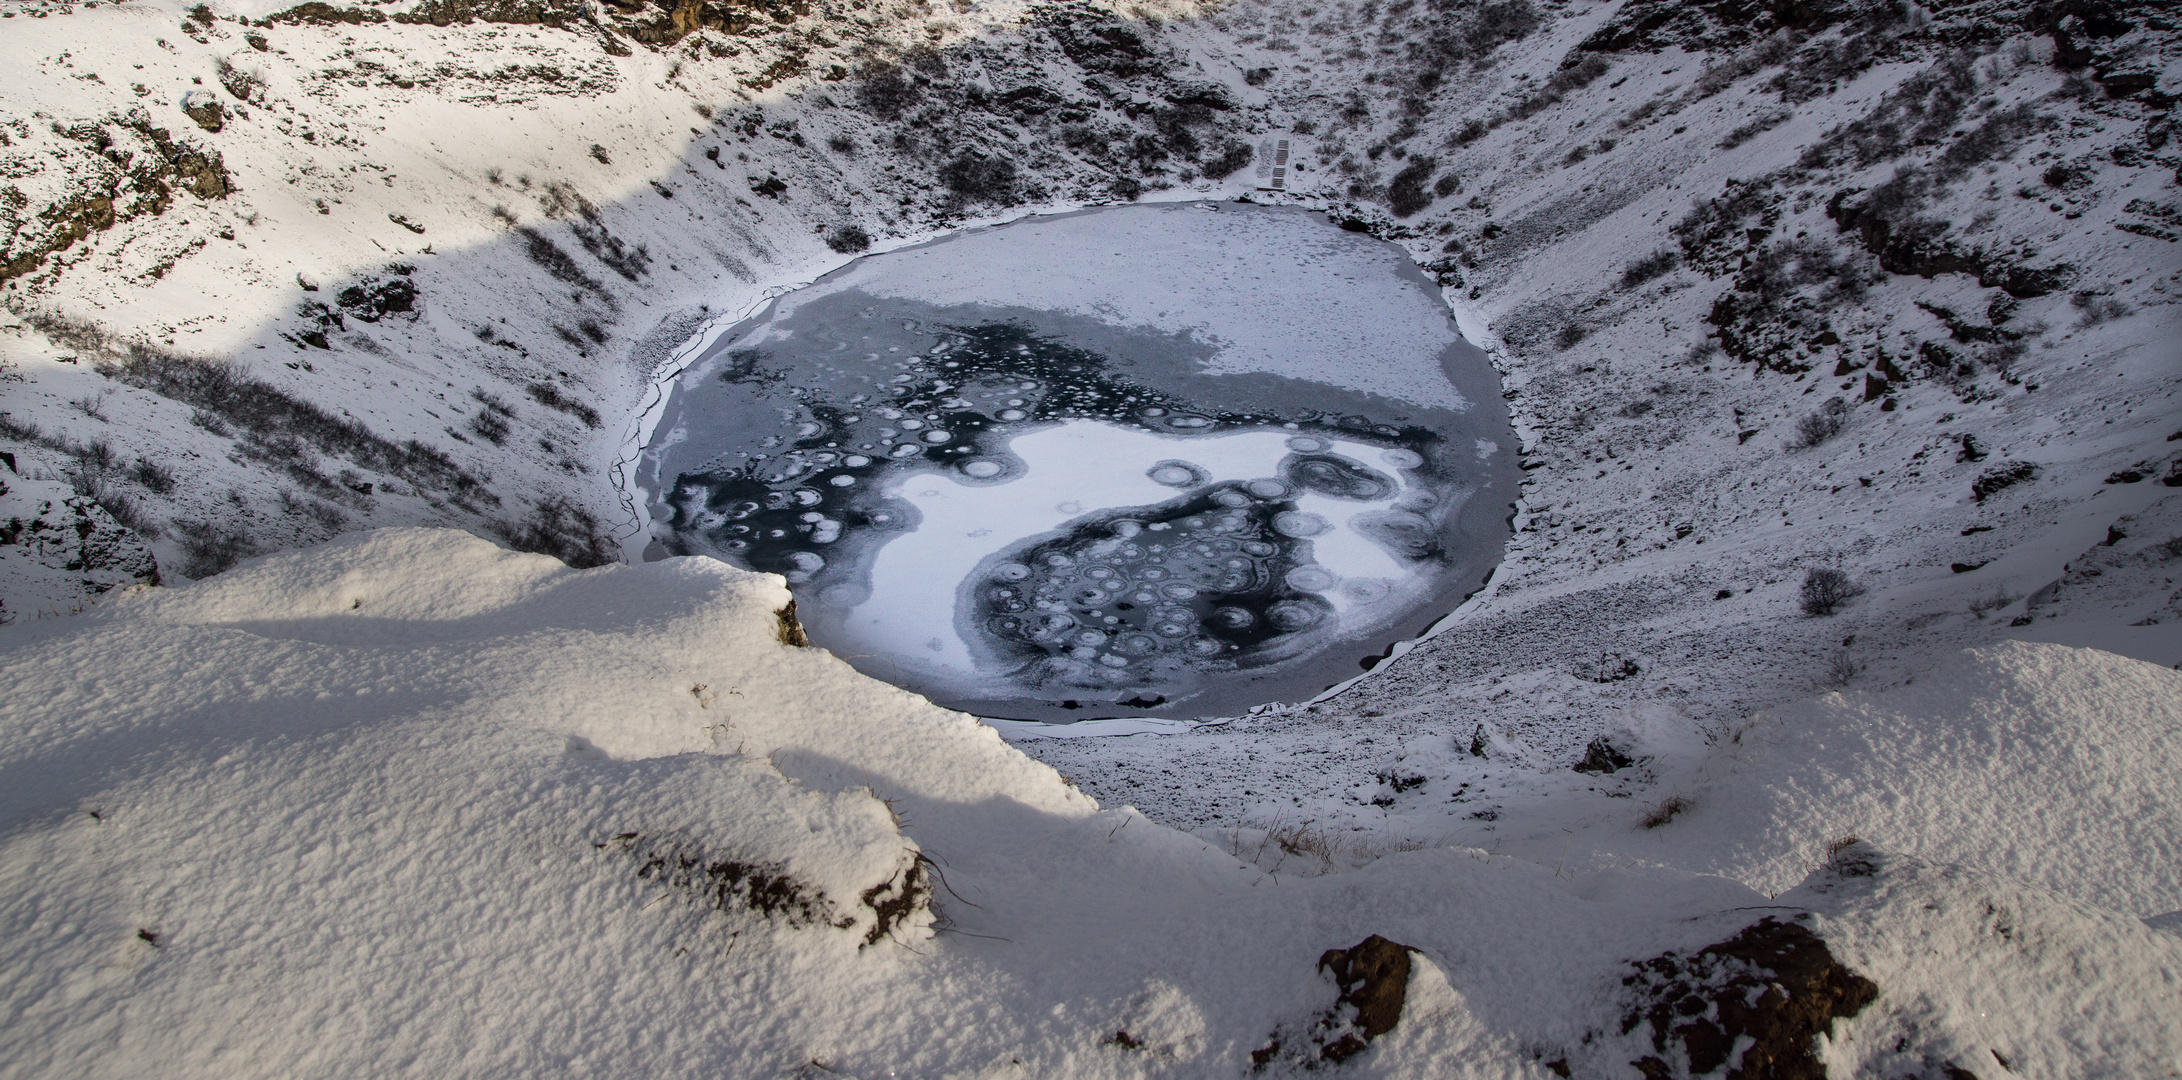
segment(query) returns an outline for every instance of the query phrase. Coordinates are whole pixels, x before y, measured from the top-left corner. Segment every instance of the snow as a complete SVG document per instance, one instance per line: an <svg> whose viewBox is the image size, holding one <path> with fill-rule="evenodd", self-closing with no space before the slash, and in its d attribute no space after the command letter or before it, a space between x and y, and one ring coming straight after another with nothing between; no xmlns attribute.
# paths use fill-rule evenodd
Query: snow
<svg viewBox="0 0 2182 1080"><path fill-rule="evenodd" d="M957 589L987 557L1082 516L1087 509L1157 504L1173 497L1172 487L1149 476L1161 461L1183 456L1207 474L1194 484L1247 481L1277 474L1281 459L1291 453L1284 433L1265 431L1177 440L1082 421L1066 423L1017 438L1008 445L1025 462L1025 476L1013 483L995 486L965 484L947 475L908 475L895 483L893 492L919 511L920 527L883 548L872 566L873 593L846 616L841 650L881 650L915 664L919 659L943 669L942 679L980 681L975 659L952 623L935 620L931 613L953 611ZM1357 637L1389 620L1385 610L1408 598L1385 586L1399 586L1415 573L1386 551L1342 526L1374 508L1390 507L1410 491L1406 487L1361 504L1308 494L1296 500L1299 512L1317 514L1327 525L1312 537L1314 563L1338 578L1315 591L1329 592L1343 637ZM1330 451L1371 463L1380 457L1377 446L1333 440ZM1382 585L1369 605L1336 589L1337 583L1353 579ZM927 650L923 640L937 634L944 648ZM1081 469L1083 462L1099 462L1100 472Z"/></svg>
<svg viewBox="0 0 2182 1080"><path fill-rule="evenodd" d="M1973 865L2088 904L2149 917L2182 907L2182 823L2173 812L2171 778L2182 765L2182 673L2094 650L2012 641L1966 651L1901 686L1878 692L1839 692L1753 716L1717 747L1695 753L1667 748L1650 765L1659 779L1645 801L1577 797L1526 838L1501 825L1502 848L1542 857L1567 850L1597 863L1634 859L1723 874L1766 894L1780 894L1802 880L1835 840L1849 836L1938 863ZM1668 823L1648 830L1637 823L1660 800L1676 796L1690 803Z"/></svg>
<svg viewBox="0 0 2182 1080"><path fill-rule="evenodd" d="M554 497L614 523L617 469L680 346L846 264L822 237L852 222L889 250L1021 216L1060 230L1134 169L1153 202L1231 198L1249 187L1069 148L1051 123L969 106L965 88L1049 84L1127 146L1179 83L1086 74L1014 5L829 19L611 56L594 33L502 24L330 26L181 26L186 2L4 6L6 165L31 229L43 207L120 182L108 152L151 160L131 112L223 158L237 189L97 230L8 287L0 324L0 402L40 437L5 436L0 517L37 541L0 544L0 883L6 1075L577 1074L895 1077L1241 1075L1270 1032L1305 1025L1334 995L1312 961L1375 932L1422 949L1405 1023L1347 1073L1540 1076L1562 1054L1583 1074L1627 1075L1639 1038L1619 1036L1627 961L1722 940L1760 913L1796 912L1883 995L1826 1045L1832 1075L2170 1075L2180 1070L2174 784L2175 580L2177 387L2171 121L2144 96L2112 97L2004 3L1938 6L1931 24L1730 151L1722 138L1784 102L1767 85L1802 62L1755 67L1709 96L1695 82L1763 47L1686 41L1604 54L1611 70L1535 113L1458 143L1465 121L1502 117L1627 5L1567 5L1406 108L1413 61L1367 50L1373 34L1418 41L1439 9L1261 1L1131 23L1188 78L1232 93L1204 142L1317 126L1285 202L1365 224L1447 274L1446 310L1491 355L1516 424L1527 482L1506 563L1452 619L1335 695L1211 723L976 724L772 638L782 585L690 559L576 572L451 532L357 532L425 523L504 535ZM1705 353L1711 306L1737 275L1686 266L1625 289L1622 268L1678 241L1667 228L1731 179L1773 178L1773 243L1804 234L1880 271L1825 212L1832 195L1935 162L1954 135L1867 166L1782 172L1964 41L1990 41L1964 99L2053 119L1925 207L1962 244L2079 276L2013 314L2022 352L1992 362L1934 312L1984 313L1997 293L1966 274L1895 274L1826 312L1840 337L1799 377ZM191 423L195 406L99 374L133 345L204 356L399 443L414 438L485 476L502 504L461 506L373 471L370 496L299 485L359 464L329 451L271 461L262 442ZM700 909L608 841L626 831L793 868L845 907L922 852L947 875L934 921L861 951L862 934ZM827 67L929 41L950 67L928 91L941 138L901 150ZM299 312L409 264L421 307L301 346ZM955 201L933 173L962 145L1018 161L1020 203ZM273 556L187 586L188 523L238 528ZM1378 205L1388 176L1422 154L1463 186L1402 220ZM94 438L122 462L102 479L164 530L138 537L71 480ZM2095 45L2174 91L2174 34L2143 25ZM1834 617L1804 617L1795 590L1811 566L1839 566L1869 590ZM1973 362L1968 377L1923 369L1862 400L1877 350L1906 366L1929 344ZM1796 421L1836 395L1852 407L1837 439L1794 449ZM586 249L578 225L650 254L638 282ZM1607 776L1568 770L1602 734L1645 761ZM1274 274L1277 323L1306 338L1329 325ZM537 265L524 229L550 240L596 288L574 288ZM2009 460L2037 465L2035 479L1978 501L1973 478ZM201 132L179 108L196 91L230 108L222 132ZM483 439L475 390L512 407L513 437ZM1127 306L1125 325L1189 329L1189 311ZM538 384L597 408L597 428L528 396ZM247 101L219 85L223 59L265 80ZM810 74L756 89L767 66L792 51ZM140 458L174 473L167 493L126 478ZM1234 356L1283 344L1269 333L1221 341ZM1637 823L1679 794L1692 804L1655 830ZM779 202L749 186L775 169L791 186ZM1820 867L1845 833L1876 844Z"/></svg>
<svg viewBox="0 0 2182 1080"><path fill-rule="evenodd" d="M2157 484L2102 485L2115 468L2171 462L2176 423L2170 247L2114 228L2167 201L2166 169L2118 164L2157 133L2141 102L2067 97L2047 37L2012 37L1978 69L1980 92L2064 119L1934 207L1980 239L2070 264L2134 313L2088 324L2063 293L2026 301L2015 325L2034 330L2009 382L1984 372L1970 394L1921 376L1856 409L1849 432L1812 452L1785 448L1794 420L1840 387L1687 356L1725 279L1681 269L1631 292L1613 287L1619 266L1661 247L1692 200L1792 161L1815 136L1863 114L1932 59L1920 42L1795 109L1795 119L1722 154L1711 147L1772 102L1764 67L1718 96L1698 98L1693 75L1729 57L1686 48L1611 55L1612 72L1549 109L1437 156L1463 189L1397 221L1341 185L1382 181L1393 159L1368 155L1407 115L1372 97L1367 121L1339 119L1346 93L1376 68L1283 1L1140 27L1182 57L1180 72L1227 87L1235 132L1318 124L1289 202L1356 217L1465 281L1442 295L1469 338L1493 350L1530 466L1516 542L1485 594L1319 711L1377 745L1418 737L1461 739L1481 720L1562 763L1631 708L1666 707L1707 731L1809 693L1848 638L1870 686L1998 634L2021 608L1970 618L1969 604L2036 593L2109 524L2138 510ZM701 62L642 48L618 58L579 34L508 25L260 28L265 53L226 20L177 35L184 4L132 3L8 21L7 47L28 73L8 101L68 123L141 108L160 125L223 154L239 191L92 235L10 305L91 320L128 339L209 355L398 440L415 438L490 477L501 506L458 507L379 475L369 498L298 490L290 475L191 423L189 405L121 387L95 421L68 404L116 387L87 367L98 357L7 316L0 353L32 380L7 386L7 412L79 444L94 437L171 467L184 482L168 495L114 485L158 523L241 528L264 550L314 543L346 528L426 523L512 531L551 497L633 532L610 481L677 345L845 264L818 236L852 218L884 249L915 248L958 227L1038 214L1021 228L1071 229L1065 212L1108 198L1109 173L1045 133L961 112L992 148L1024 140L1018 166L1041 187L1020 207L950 204L926 160L888 147L894 131L849 105L850 88L821 80L750 89L777 49L806 48L815 74L836 46L771 30ZM957 77L989 89L1032 81L1106 101L1006 4L869 30L888 42L939 34ZM1411 146L1441 143L1468 118L1496 116L1619 9L1580 4L1448 82ZM0 551L0 594L10 615L84 609L155 553L172 578L183 528L173 527L91 574L9 544ZM1990 298L1965 275L1894 275L1841 318L1900 356L1926 341L1957 348L1921 302L1974 313ZM332 353L290 344L296 307L400 259L414 264L423 312L335 333ZM1238 791L1273 786L1218 740L1158 751L1219 783L1150 802L1164 821L1234 820ZM239 55L268 82L221 133L198 133L175 104ZM1917 154L1787 191L1780 231L1843 242L1823 208L1832 191L1879 182ZM1873 590L1836 620L1801 620L1792 593L1803 568L1844 564ZM31 124L24 141L25 191L43 199L84 178L70 142ZM2160 655L2164 635L2098 615L2048 629L2043 615L2014 633ZM610 236L652 254L641 285L594 261L573 234L571 193L593 205ZM1082 741L1058 762L1096 791L1124 795L1136 751ZM548 237L602 288L576 300L527 259L521 227ZM2041 465L2040 479L1988 507L1968 499L1969 480L2009 455ZM1283 784L1283 802L1341 792L1383 764L1367 748L1332 772ZM470 434L477 389L512 405L518 434L497 445ZM1522 332L1543 301L1591 330L1567 350ZM1645 673L1628 683L1583 683L1567 670L1608 651L1630 655ZM525 397L540 382L597 405L605 422L592 430ZM1170 173L1145 195L1193 202L1249 189ZM68 455L11 441L25 478L66 479ZM7 514L72 529L64 499L7 497ZM512 60L577 75L565 84L486 78ZM2032 200L2053 163L2088 169L2086 185ZM788 203L754 196L745 180L776 169L792 186ZM1610 129L1620 145L1566 166L1567 150ZM1117 93L1133 110L1173 87L1131 84ZM559 337L587 318L609 338L593 347ZM2167 39L2141 29L2126 47L2163 57ZM1966 433L1999 458L1955 460ZM817 149L836 133L861 148L846 157ZM1239 78L1260 65L1277 72L1263 87ZM331 475L349 462L301 461ZM2007 554L1970 574L1948 569ZM1186 221L1223 216L1174 206Z"/></svg>
<svg viewBox="0 0 2182 1080"><path fill-rule="evenodd" d="M200 585L130 592L77 619L18 628L0 649L11 692L0 712L0 874L10 897L0 949L9 1022L0 1043L11 1072L56 1076L586 1072L598 1075L1139 1076L1240 1074L1271 1032L1302 1025L1334 996L1312 961L1375 932L1421 950L1401 1025L1351 1067L1361 1075L1537 1076L1544 1058L1610 1071L1640 1052L1618 1026L1623 962L1721 939L1759 914L1804 911L1846 962L1884 987L1880 1006L1837 1028L1828 1059L1843 1073L1995 1051L2052 1076L2151 1072L2175 1062L2182 938L1998 870L2145 883L2173 868L2114 866L2147 853L2099 840L2111 804L2048 799L2049 831L2019 831L2015 810L1937 818L1901 843L1962 856L1955 867L1862 846L1776 897L1678 860L1678 848L1589 870L1455 846L1394 853L1342 874L1268 873L1219 845L1091 801L978 723L861 676L828 654L775 640L781 581L697 558L579 571L446 530L384 530L253 561ZM2081 649L2017 644L1977 654L1942 686L1811 705L1874 747L1919 725L1954 738L1962 699L2014 702L2016 724L2121 747L2182 700L2175 674ZM718 857L778 865L838 903L849 929L702 908L647 877L613 839L632 830ZM921 853L945 876L931 908L870 946L852 897L902 871ZM1762 779L1810 775L1796 748L1746 737L1716 799L1754 801ZM1764 851L1780 826L1756 813L1690 820L1712 840L1687 852ZM1869 804L1807 780L1780 798L1853 816ZM2055 864L2034 857L2062 834L2084 849Z"/></svg>
<svg viewBox="0 0 2182 1080"><path fill-rule="evenodd" d="M1206 374L1270 373L1437 408L1461 410L1471 404L1445 379L1441 356L1461 341L1444 307L1425 289L1373 287L1387 277L1418 278L1417 271L1396 249L1335 228L1320 214L1216 212L1216 204L1182 204L1126 214L1082 213L1023 219L1002 228L975 230L864 262L782 299L774 318L787 319L799 306L848 289L946 306L987 305L1081 314L1113 325L1189 335L1217 346L1202 368Z"/></svg>

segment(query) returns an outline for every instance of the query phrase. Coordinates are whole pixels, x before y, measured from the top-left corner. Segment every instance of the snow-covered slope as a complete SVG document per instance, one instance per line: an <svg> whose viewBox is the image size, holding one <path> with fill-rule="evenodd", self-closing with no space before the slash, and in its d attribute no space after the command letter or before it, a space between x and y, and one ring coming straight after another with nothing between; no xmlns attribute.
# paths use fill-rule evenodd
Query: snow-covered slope
<svg viewBox="0 0 2182 1080"><path fill-rule="evenodd" d="M1531 478L1507 567L1448 629L1315 714L1380 745L1428 735L1466 744L1480 721L1560 762L1634 710L1666 710L1713 733L1844 672L1881 684L2030 614L2019 604L2173 479L2176 358L2167 338L2175 278L2168 18L1974 1L1912 11L1846 2L1739 15L1656 4L1233 5L1214 11L980 5L958 14L846 6L720 22L714 9L378 6L395 17L132 3L14 10L4 48L26 76L10 89L7 332L8 514L41 542L0 546L10 614L79 609L120 581L205 574L247 552L304 544L363 525L449 523L586 565L616 556L612 533L637 527L612 486L631 430L669 353L706 323L840 264L861 245L906 245L965 222L1131 197L1237 196L1257 183L1250 148L1279 131L1305 147L1292 196L1402 243L1444 280L1459 319L1502 366ZM1301 783L1245 770L1218 738L1157 751L1236 782L1160 794L1124 784L1133 750L1081 741L1040 750L1093 788L1201 824L1253 813L1241 789L1344 803L1388 763L1367 752ZM1835 616L1804 618L1796 589L1812 567L1839 568L1865 593ZM1288 739L1274 717L1241 738Z"/></svg>
<svg viewBox="0 0 2182 1080"><path fill-rule="evenodd" d="M1627 961L1729 940L1747 907L1804 879L1843 833L1872 841L1771 903L1795 906L1883 995L1828 1055L1838 1071L2171 1073L2173 943L2130 920L2174 909L2173 682L2182 651L2180 452L2175 5L1948 0L1688 6L1657 0L1181 5L545 3L58 4L0 3L0 421L0 648L7 664L7 776L13 1069L141 1072L191 1046L178 1071L623 1070L941 1075L1227 1074L1331 1000L1309 961L1374 931L1426 950L1414 993L1441 1019L1400 1029L1360 1067L1401 1074L1620 1066L1640 1055L1620 1023ZM449 525L585 567L612 561L636 524L614 483L672 355L698 332L853 258L982 222L1109 201L1245 196L1310 206L1407 247L1501 370L1529 478L1506 564L1446 625L1333 697L1167 735L1020 742L1112 809L1105 811L972 724L768 642L777 591L714 565L572 571L447 537L358 529ZM691 911L683 855L820 890L845 929ZM969 938L894 927L914 953L854 947L922 850L968 901L937 904ZM1283 134L1304 148L1288 194L1259 193L1252 147ZM321 1060L249 1055L315 1023ZM682 966L734 934L751 968ZM1802 604L1811 571L1839 570L1844 603ZM315 554L229 565L341 537Z"/></svg>
<svg viewBox="0 0 2182 1080"><path fill-rule="evenodd" d="M1424 64L1433 11L1379 8L1385 52L1312 48L1338 8L1237 7L1214 21L1299 48L1318 87L1350 96L1316 136L1353 206L1445 273L1456 313L1501 362L1532 480L1506 566L1444 631L1332 701L1145 748L1076 740L1033 751L1102 792L1203 824L1303 816L1423 839L1439 834L1434 804L1477 776L1442 770L1429 787L1395 791L1384 780L1416 757L1462 756L1481 724L1565 765L1601 732L1667 725L1717 738L1754 710L1832 686L1893 684L1961 648L2011 634L2119 646L2175 664L2172 633L2126 629L2174 594L2171 568L2130 572L2145 609L2048 634L2026 602L2135 514L2151 514L2131 535L2156 544L2182 532L2163 499L2182 430L2172 300L2182 259L2144 216L2173 203L2176 167L2166 101L2098 80L2136 70L2171 79L2173 37L2160 13L2087 28L2007 5L1949 4L1893 22L1882 9L1824 5L1739 26L1732 15L1658 4L1570 5L1482 62ZM1829 617L1806 617L1798 590L1810 569L1840 569L1863 594ZM1405 169L1423 173L1425 208L1404 219L1369 206ZM2067 270L2054 287L2010 279L2010 267ZM1888 229L1848 214L1885 194Z"/></svg>
<svg viewBox="0 0 2182 1080"><path fill-rule="evenodd" d="M1453 846L1392 854L1354 873L1298 877L1085 797L979 724L859 675L824 652L780 643L779 582L698 559L577 571L447 530L386 530L251 562L200 585L130 591L82 617L19 626L0 649L9 694L0 709L5 1024L0 1072L17 1076L503 1075L1204 1076L1290 1070L1312 1055L1337 989L1312 963L1375 932L1416 950L1400 1022L1345 1067L1361 1075L1622 1075L1647 1056L1703 1053L1687 1032L1653 1044L1642 1018L1691 990L1742 999L1735 971L1692 961L1703 946L1767 935L1777 948L1823 947L1829 980L1877 990L1842 1006L1822 1053L1836 1074L2009 1067L2045 1075L2154 1075L2174 1063L2182 939L2055 891L1993 875L2058 834L2098 835L2107 806L2051 798L2045 834L2017 833L2003 816L1963 814L1904 841L1962 855L1954 868L1861 846L1803 853L1802 884L1776 897L1682 868L1672 847L1641 863L1578 869ZM2027 682L2055 688L2016 707L2093 745L2126 746L2142 717L2175 717L2182 675L2067 647L2019 645L1979 654L1951 690L2018 700ZM1907 729L1944 733L1955 701L1913 691L1875 695L1832 727L1876 744ZM1722 809L1810 766L1745 739L1745 761L1716 796ZM1763 815L1692 820L1715 840L1689 856L1770 842ZM1854 807L1804 783L1805 805ZM1760 959L1794 986L1810 971Z"/></svg>
<svg viewBox="0 0 2182 1080"><path fill-rule="evenodd" d="M1538 860L1603 866L1634 859L1723 874L1768 894L1791 888L1845 836L1935 861L1976 865L2088 903L2152 917L2182 908L2182 889L2171 870L2182 862L2169 779L2182 764L2182 674L2100 651L2007 641L1959 654L1903 687L1833 693L1757 715L1713 748L1659 746L1642 768L1651 786L1634 790L1578 775L1551 798L1515 808L1494 823L1451 812L1442 826L1452 838Z"/></svg>

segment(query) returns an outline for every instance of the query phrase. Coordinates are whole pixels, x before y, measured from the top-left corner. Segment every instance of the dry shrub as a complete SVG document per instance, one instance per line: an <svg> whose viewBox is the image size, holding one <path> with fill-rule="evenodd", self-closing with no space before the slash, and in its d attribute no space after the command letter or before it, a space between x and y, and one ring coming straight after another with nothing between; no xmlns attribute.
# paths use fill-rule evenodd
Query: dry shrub
<svg viewBox="0 0 2182 1080"><path fill-rule="evenodd" d="M856 224L841 224L831 229L824 235L825 242L830 249L839 254L855 254L868 249L873 243L868 232Z"/></svg>
<svg viewBox="0 0 2182 1080"><path fill-rule="evenodd" d="M258 553L258 547L247 534L232 526L197 520L177 519L173 524L185 559L179 571L184 577L199 580L221 573L242 560Z"/></svg>
<svg viewBox="0 0 2182 1080"><path fill-rule="evenodd" d="M1681 263L1680 253L1669 249L1661 248L1627 265L1620 280L1620 288L1625 291L1633 289L1672 271Z"/></svg>
<svg viewBox="0 0 2182 1080"><path fill-rule="evenodd" d="M1800 605L1806 616L1821 617L1833 615L1851 599L1863 593L1866 589L1854 583L1842 570L1828 567L1817 567L1809 570L1800 588Z"/></svg>
<svg viewBox="0 0 2182 1080"><path fill-rule="evenodd" d="M1664 826L1673 820L1680 814L1692 808L1695 804L1689 799L1680 795L1671 795L1652 806L1640 819L1639 824L1646 829L1654 829Z"/></svg>
<svg viewBox="0 0 2182 1080"><path fill-rule="evenodd" d="M617 546L595 515L559 495L540 501L529 519L521 523L498 522L493 530L514 550L552 555L577 570L618 562Z"/></svg>
<svg viewBox="0 0 2182 1080"><path fill-rule="evenodd" d="M1824 443L1837 435L1845 428L1849 414L1849 409L1844 399L1836 397L1827 400L1820 409L1799 419L1797 426L1797 437L1793 445L1799 449L1808 449Z"/></svg>

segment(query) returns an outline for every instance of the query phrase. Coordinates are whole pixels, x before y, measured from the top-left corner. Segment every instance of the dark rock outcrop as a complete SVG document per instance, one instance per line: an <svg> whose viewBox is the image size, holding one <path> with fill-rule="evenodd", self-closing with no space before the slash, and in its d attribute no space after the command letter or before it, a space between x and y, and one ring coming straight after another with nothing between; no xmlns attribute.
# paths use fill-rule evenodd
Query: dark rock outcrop
<svg viewBox="0 0 2182 1080"><path fill-rule="evenodd" d="M1349 949L1327 950L1320 958L1318 968L1331 974L1342 991L1336 1007L1336 1018L1347 1008L1355 1013L1340 1033L1322 1045L1322 1059L1340 1062L1364 1050L1370 1041L1393 1030L1401 1017L1411 970L1410 948L1375 934Z"/></svg>
<svg viewBox="0 0 2182 1080"><path fill-rule="evenodd" d="M1284 1024L1264 1045L1250 1054L1254 1071L1262 1071L1277 1062L1310 1070L1328 1064L1339 1064L1365 1051L1372 1041L1394 1030L1401 1019L1413 966L1411 956L1415 950L1375 934L1347 949L1330 949L1322 954L1317 969L1331 975L1341 992L1335 1003L1301 1031Z"/></svg>
<svg viewBox="0 0 2182 1080"><path fill-rule="evenodd" d="M1879 996L1879 986L1836 960L1824 941L1799 923L1767 917L1723 941L1689 954L1671 952L1634 964L1636 970L1622 981L1636 993L1621 1025L1624 1035L1648 1025L1653 1053L1631 1062L1648 1078L1682 1075L1670 1061L1684 1058L1688 1075L1707 1075L1725 1068L1726 1080L1822 1080L1828 1073L1813 1049L1816 1038L1831 1031L1834 1020L1853 1017ZM1751 1041L1736 1054L1745 1037Z"/></svg>

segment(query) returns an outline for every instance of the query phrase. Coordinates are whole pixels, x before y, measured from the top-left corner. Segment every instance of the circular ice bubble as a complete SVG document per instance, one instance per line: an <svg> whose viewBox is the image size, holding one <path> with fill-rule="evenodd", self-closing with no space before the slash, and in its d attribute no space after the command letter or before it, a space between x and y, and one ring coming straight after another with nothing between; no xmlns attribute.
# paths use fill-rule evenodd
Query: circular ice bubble
<svg viewBox="0 0 2182 1080"><path fill-rule="evenodd" d="M1251 504L1251 500L1241 492L1232 490L1225 490L1217 493L1214 497L1214 501L1221 506L1233 508L1245 507Z"/></svg>
<svg viewBox="0 0 2182 1080"><path fill-rule="evenodd" d="M1313 436L1299 435L1287 439L1285 444L1289 449L1298 453L1319 453L1328 450L1331 444L1324 440Z"/></svg>
<svg viewBox="0 0 2182 1080"><path fill-rule="evenodd" d="M1187 462L1169 459L1158 462L1149 469L1146 475L1155 482L1167 487L1184 488L1196 486L1209 478L1209 473L1200 466Z"/></svg>
<svg viewBox="0 0 2182 1080"><path fill-rule="evenodd" d="M808 580L825 566L824 557L812 552L798 551L789 554L786 560L792 569L784 576L789 583L798 584Z"/></svg>
<svg viewBox="0 0 2182 1080"><path fill-rule="evenodd" d="M1284 580L1289 587L1304 592L1322 592L1332 588L1337 580L1333 574L1321 567L1313 565L1295 567L1285 575Z"/></svg>
<svg viewBox="0 0 2182 1080"><path fill-rule="evenodd" d="M1136 656L1148 655L1157 652L1161 647L1158 639L1153 635L1141 632L1133 632L1122 635L1115 640L1114 647L1117 651Z"/></svg>
<svg viewBox="0 0 2182 1080"><path fill-rule="evenodd" d="M1032 572L1030 568L1020 563L1009 562L1000 564L994 567L991 572L991 577L995 580L1007 582L1020 582L1030 577Z"/></svg>
<svg viewBox="0 0 2182 1080"><path fill-rule="evenodd" d="M1432 553L1438 545L1438 539L1431 521L1421 515L1404 511L1374 511L1356 515L1348 522L1352 531L1389 551L1406 558L1421 559Z"/></svg>
<svg viewBox="0 0 2182 1080"><path fill-rule="evenodd" d="M829 482L832 486L839 487L847 487L855 485L857 481L854 476L845 474L840 474L831 478Z"/></svg>
<svg viewBox="0 0 2182 1080"><path fill-rule="evenodd" d="M1291 492L1289 486L1281 480L1269 478L1262 478L1247 482L1243 487L1250 495L1267 500L1274 500L1284 498Z"/></svg>
<svg viewBox="0 0 2182 1080"><path fill-rule="evenodd" d="M857 583L839 583L828 586L820 592L819 599L821 604L834 607L853 607L862 603L870 597L870 588Z"/></svg>
<svg viewBox="0 0 2182 1080"><path fill-rule="evenodd" d="M1390 586L1382 580L1366 578L1347 579L1343 584L1342 592L1346 597L1360 604L1372 604L1384 599L1391 593Z"/></svg>
<svg viewBox="0 0 2182 1080"><path fill-rule="evenodd" d="M1302 511L1284 511L1273 518L1273 527L1276 532L1294 538L1308 538L1322 534L1330 528L1329 522L1320 515Z"/></svg>
<svg viewBox="0 0 2182 1080"><path fill-rule="evenodd" d="M852 468L860 468L869 465L871 461L870 457L860 454L852 454L843 459L843 464Z"/></svg>
<svg viewBox="0 0 2182 1080"><path fill-rule="evenodd" d="M1316 625L1323 617L1323 611L1318 605L1297 601L1284 601L1267 608L1266 618L1278 629L1285 632L1294 632Z"/></svg>
<svg viewBox="0 0 2182 1080"><path fill-rule="evenodd" d="M1218 655L1226 649L1225 645L1216 639L1205 637L1192 639L1186 646L1189 653L1200 658L1210 658Z"/></svg>
<svg viewBox="0 0 2182 1080"><path fill-rule="evenodd" d="M1398 448L1391 448L1382 452L1381 458L1389 466L1400 469L1415 469L1423 464L1422 456L1410 450Z"/></svg>
<svg viewBox="0 0 2182 1080"><path fill-rule="evenodd" d="M925 443L936 445L946 443L952 438L951 432L941 429L934 429L924 433L922 438Z"/></svg>
<svg viewBox="0 0 2182 1080"><path fill-rule="evenodd" d="M1377 473L1346 457L1330 455L1295 456L1283 465L1286 478L1312 491L1337 498L1361 501L1373 501L1385 497L1396 484L1393 479Z"/></svg>
<svg viewBox="0 0 2182 1080"><path fill-rule="evenodd" d="M1215 609L1211 616L1211 621L1217 625L1230 630L1246 629L1257 621L1256 614L1243 607L1228 606Z"/></svg>
<svg viewBox="0 0 2182 1080"><path fill-rule="evenodd" d="M1011 422L1023 420L1027 415L1023 410L1011 408L1000 411L997 415L998 419Z"/></svg>
<svg viewBox="0 0 2182 1080"><path fill-rule="evenodd" d="M987 459L974 459L961 464L960 469L965 475L980 479L986 479L999 475L1005 468L998 462Z"/></svg>

